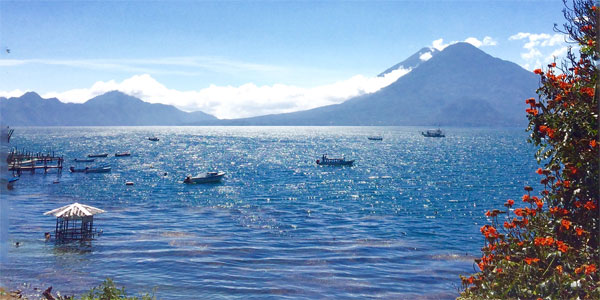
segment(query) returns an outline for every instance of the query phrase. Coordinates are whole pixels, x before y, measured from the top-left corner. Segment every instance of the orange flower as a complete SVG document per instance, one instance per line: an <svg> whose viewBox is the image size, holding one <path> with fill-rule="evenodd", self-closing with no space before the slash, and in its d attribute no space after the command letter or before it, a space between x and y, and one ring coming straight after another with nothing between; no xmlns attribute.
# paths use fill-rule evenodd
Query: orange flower
<svg viewBox="0 0 600 300"><path fill-rule="evenodd" d="M532 265L530 264L535 263L539 261L541 259L537 258L525 258L525 262L529 265Z"/></svg>
<svg viewBox="0 0 600 300"><path fill-rule="evenodd" d="M530 196L528 195L523 195L522 199L523 201L524 202L530 202Z"/></svg>
<svg viewBox="0 0 600 300"><path fill-rule="evenodd" d="M557 239L556 243L558 250L564 253L568 251L568 245L565 243L561 241L558 241Z"/></svg>
<svg viewBox="0 0 600 300"><path fill-rule="evenodd" d="M526 111L527 113L532 115L535 116L538 114L538 110L537 109L529 108L530 109L526 109Z"/></svg>
<svg viewBox="0 0 600 300"><path fill-rule="evenodd" d="M573 166L571 166L569 167L571 174L576 174L577 172L577 168Z"/></svg>
<svg viewBox="0 0 600 300"><path fill-rule="evenodd" d="M540 200L539 200L535 202L537 206L537 209L540 210L543 208L543 202Z"/></svg>
<svg viewBox="0 0 600 300"><path fill-rule="evenodd" d="M594 210L596 207L595 203L591 201L587 201L585 205L583 206L588 210Z"/></svg>
<svg viewBox="0 0 600 300"><path fill-rule="evenodd" d="M574 204L576 208L580 208L582 205L583 204L579 201L575 201Z"/></svg>
<svg viewBox="0 0 600 300"><path fill-rule="evenodd" d="M576 274L578 274L582 272L584 268L585 267L579 267L574 270Z"/></svg>
<svg viewBox="0 0 600 300"><path fill-rule="evenodd" d="M562 219L561 224L561 226L568 230L570 227L571 223L570 221L566 219Z"/></svg>
<svg viewBox="0 0 600 300"><path fill-rule="evenodd" d="M535 69L534 72L536 74L542 74L543 73L541 69Z"/></svg>
<svg viewBox="0 0 600 300"><path fill-rule="evenodd" d="M570 186L570 181L566 180L564 182L563 180L563 185L565 188L569 188Z"/></svg>
<svg viewBox="0 0 600 300"><path fill-rule="evenodd" d="M585 274L588 275L592 273L596 272L596 268L595 264L592 264L588 266L585 269Z"/></svg>
<svg viewBox="0 0 600 300"><path fill-rule="evenodd" d="M591 140L589 144L592 148L596 147L597 143L596 140Z"/></svg>
<svg viewBox="0 0 600 300"><path fill-rule="evenodd" d="M514 200L510 199L508 199L506 203L504 205L508 207L512 207L510 206L514 205Z"/></svg>
<svg viewBox="0 0 600 300"><path fill-rule="evenodd" d="M561 265L557 265L559 266L555 266L557 267L555 268L558 273L562 274L563 272L563 267Z"/></svg>
<svg viewBox="0 0 600 300"><path fill-rule="evenodd" d="M579 227L575 229L578 236L581 236L584 232L585 231L581 228Z"/></svg>
<svg viewBox="0 0 600 300"><path fill-rule="evenodd" d="M540 168L538 168L536 172L537 174L542 175L543 174L543 170Z"/></svg>
<svg viewBox="0 0 600 300"><path fill-rule="evenodd" d="M594 44L594 40L591 39L587 41L587 45L589 46L593 46Z"/></svg>
<svg viewBox="0 0 600 300"><path fill-rule="evenodd" d="M529 98L527 99L526 100L526 104L528 104L532 106L536 105L535 104L535 99L533 98Z"/></svg>
<svg viewBox="0 0 600 300"><path fill-rule="evenodd" d="M524 214L524 212L522 208L516 208L518 209L514 209L516 210L514 211L516 215L522 217Z"/></svg>
<svg viewBox="0 0 600 300"><path fill-rule="evenodd" d="M551 65L552 67L556 67L556 63L554 61Z"/></svg>
<svg viewBox="0 0 600 300"><path fill-rule="evenodd" d="M580 89L581 93L586 94L591 97L594 97L595 92L593 88L589 87L584 87Z"/></svg>
<svg viewBox="0 0 600 300"><path fill-rule="evenodd" d="M511 229L516 227L516 224L513 222L509 223L505 221L504 223L504 227L508 229Z"/></svg>

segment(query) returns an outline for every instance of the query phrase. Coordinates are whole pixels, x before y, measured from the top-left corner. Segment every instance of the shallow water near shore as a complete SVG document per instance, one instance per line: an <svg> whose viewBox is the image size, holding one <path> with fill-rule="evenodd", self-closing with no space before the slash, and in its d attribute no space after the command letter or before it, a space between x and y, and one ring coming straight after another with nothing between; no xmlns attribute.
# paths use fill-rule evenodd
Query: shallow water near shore
<svg viewBox="0 0 600 300"><path fill-rule="evenodd" d="M484 211L500 207L509 198L518 199L523 193L522 186L536 183L534 152L523 129L446 129L446 138L424 138L417 127L72 127L68 128L17 128L10 145L32 151L53 151L64 155L67 167L86 165L71 160L95 153L110 153L88 165L110 164L113 172L105 174L55 173L23 174L14 189L2 195L8 202L9 234L8 254L2 260L0 285L15 286L23 282L44 288L51 285L62 294L80 294L109 277L132 293L155 290L160 299L328 299L409 298L450 299L458 295L459 275L474 272L473 259L484 242L478 230L486 221ZM44 241L44 232L54 232L55 219L42 213L76 201L103 209L107 212L96 217L93 224L104 231L101 236L87 245L59 245ZM222 183L203 185L182 184L186 175L216 170L227 172ZM356 160L354 167L317 166L314 161L324 153ZM114 157L115 152L131 151L132 157ZM367 136L382 135L384 141L369 141ZM147 141L148 136L159 136L159 142Z"/></svg>

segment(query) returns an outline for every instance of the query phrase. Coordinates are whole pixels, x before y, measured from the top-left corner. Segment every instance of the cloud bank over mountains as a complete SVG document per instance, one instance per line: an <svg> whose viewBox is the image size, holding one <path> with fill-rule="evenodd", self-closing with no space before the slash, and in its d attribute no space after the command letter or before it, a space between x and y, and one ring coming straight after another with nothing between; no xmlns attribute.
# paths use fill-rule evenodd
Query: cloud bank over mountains
<svg viewBox="0 0 600 300"><path fill-rule="evenodd" d="M362 75L357 75L345 80L310 88L306 88L283 84L278 84L258 86L252 83L245 84L238 86L220 86L210 85L209 87L197 90L181 91L169 88L159 82L148 74L136 75L119 82L113 80L96 82L89 88L75 89L62 92L53 92L43 93L41 97L48 98L56 97L64 102L80 103L109 91L117 90L151 103L159 103L173 105L185 111L202 111L222 119L237 118L305 110L326 105L341 103L350 98L361 95L375 92L384 87L394 82L403 75L407 74L410 70L400 68L381 77L366 77ZM10 97L19 96L24 92L17 90L2 94Z"/></svg>

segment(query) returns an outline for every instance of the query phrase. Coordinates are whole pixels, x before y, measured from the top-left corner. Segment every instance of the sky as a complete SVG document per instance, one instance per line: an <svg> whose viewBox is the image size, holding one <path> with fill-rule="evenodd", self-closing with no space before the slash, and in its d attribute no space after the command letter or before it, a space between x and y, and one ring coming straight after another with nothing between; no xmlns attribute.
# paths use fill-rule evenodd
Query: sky
<svg viewBox="0 0 600 300"><path fill-rule="evenodd" d="M170 104L186 111L201 111L223 118L236 118L301 110L342 102L352 97L377 91L411 71L399 69L382 78L377 75L425 47L441 49L452 43L466 41L495 57L514 62L530 71L565 55L567 46L564 35L553 31L554 24L564 24L562 0L528 0L362 1L95 1L0 1L0 96L17 97L28 91L35 91L44 98L55 97L62 101L79 103L112 90L119 90L148 102Z"/></svg>

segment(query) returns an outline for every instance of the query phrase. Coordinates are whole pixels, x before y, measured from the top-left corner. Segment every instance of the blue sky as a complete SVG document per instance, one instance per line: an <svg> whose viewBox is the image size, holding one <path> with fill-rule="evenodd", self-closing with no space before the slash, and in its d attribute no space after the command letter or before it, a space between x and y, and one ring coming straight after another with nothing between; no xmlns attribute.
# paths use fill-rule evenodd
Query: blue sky
<svg viewBox="0 0 600 300"><path fill-rule="evenodd" d="M61 101L82 102L108 89L119 89L148 101L172 104L186 110L202 110L223 117L235 117L296 110L340 102L358 93L370 92L392 82L380 82L374 77L382 71L406 58L423 47L467 40L486 43L479 45L480 49L496 57L515 62L530 70L548 61L552 54L564 54L563 38L552 31L553 23L563 24L561 1L219 1L8 1L0 0L0 96L14 96L25 91L35 91L44 96L57 96ZM343 92L354 87L357 91Z"/></svg>

